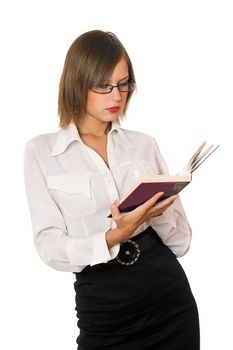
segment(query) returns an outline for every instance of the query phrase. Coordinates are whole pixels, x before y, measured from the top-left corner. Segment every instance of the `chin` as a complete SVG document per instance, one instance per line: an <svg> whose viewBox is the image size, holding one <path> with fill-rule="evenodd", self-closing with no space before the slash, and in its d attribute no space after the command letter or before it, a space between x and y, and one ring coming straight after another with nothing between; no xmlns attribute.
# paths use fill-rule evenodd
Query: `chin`
<svg viewBox="0 0 233 350"><path fill-rule="evenodd" d="M105 119L107 120L104 121L109 122L114 122L119 120L121 118L118 116L111 116Z"/></svg>

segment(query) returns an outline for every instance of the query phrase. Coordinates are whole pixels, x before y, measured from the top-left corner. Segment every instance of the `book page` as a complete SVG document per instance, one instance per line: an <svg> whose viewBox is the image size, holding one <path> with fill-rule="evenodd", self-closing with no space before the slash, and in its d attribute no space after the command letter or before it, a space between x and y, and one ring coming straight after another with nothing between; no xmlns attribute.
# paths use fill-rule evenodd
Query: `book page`
<svg viewBox="0 0 233 350"><path fill-rule="evenodd" d="M181 172L180 171L179 175L185 175L190 174L195 170L219 147L219 145L213 145L209 146L204 152L203 150L206 144L206 142L205 140L195 152Z"/></svg>
<svg viewBox="0 0 233 350"><path fill-rule="evenodd" d="M195 162L197 158L200 154L202 150L206 144L206 141L204 141L198 148L192 156L188 162L179 174L180 175L187 175L191 173L192 171L192 166L194 162Z"/></svg>
<svg viewBox="0 0 233 350"><path fill-rule="evenodd" d="M209 147L203 154L203 155L200 156L195 163L194 165L193 163L192 172L194 172L209 156L220 146L218 145L213 145Z"/></svg>
<svg viewBox="0 0 233 350"><path fill-rule="evenodd" d="M201 153L206 144L206 142L205 140L195 152L189 161L190 171L191 171L193 164L196 164L194 163L198 160Z"/></svg>

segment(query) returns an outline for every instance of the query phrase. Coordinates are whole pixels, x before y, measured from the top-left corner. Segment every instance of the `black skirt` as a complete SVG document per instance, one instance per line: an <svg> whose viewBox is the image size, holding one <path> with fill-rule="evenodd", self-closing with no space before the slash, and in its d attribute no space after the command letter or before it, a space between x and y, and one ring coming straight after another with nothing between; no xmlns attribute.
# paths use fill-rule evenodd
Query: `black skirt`
<svg viewBox="0 0 233 350"><path fill-rule="evenodd" d="M197 307L184 271L176 257L168 247L164 245L159 237L150 226L142 233L135 237L135 242L139 245L140 255L137 261L132 265L122 265L114 259L108 263L85 268L81 273L77 273L74 285L76 294L76 308L80 333L77 339L78 350L127 350L131 349L140 350L199 350L199 324Z"/></svg>

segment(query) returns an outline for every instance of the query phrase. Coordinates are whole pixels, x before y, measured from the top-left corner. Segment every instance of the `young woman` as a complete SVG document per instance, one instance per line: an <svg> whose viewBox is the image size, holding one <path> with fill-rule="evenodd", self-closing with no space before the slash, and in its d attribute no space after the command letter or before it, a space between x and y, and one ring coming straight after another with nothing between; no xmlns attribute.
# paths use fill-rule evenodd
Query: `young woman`
<svg viewBox="0 0 233 350"><path fill-rule="evenodd" d="M80 333L77 340L79 350L95 349L124 350L134 349L141 350L153 349L160 350L199 350L199 328L197 307L185 274L177 259L188 251L191 237L191 231L179 197L175 196L159 201L161 193L157 193L148 201L131 212L123 214L118 211L119 199L125 195L141 175L167 173L167 167L153 138L139 132L126 130L120 127L120 122L124 115L136 84L132 64L126 50L114 34L97 30L82 34L75 40L68 51L60 81L58 107L61 129L56 133L37 136L28 142L25 149L25 182L37 251L46 264L58 270L75 273L76 308Z"/></svg>

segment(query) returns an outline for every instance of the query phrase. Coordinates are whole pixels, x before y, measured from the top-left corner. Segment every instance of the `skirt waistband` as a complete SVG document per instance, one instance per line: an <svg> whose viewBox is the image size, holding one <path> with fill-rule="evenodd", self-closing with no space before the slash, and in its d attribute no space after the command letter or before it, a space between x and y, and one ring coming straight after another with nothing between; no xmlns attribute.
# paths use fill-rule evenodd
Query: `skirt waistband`
<svg viewBox="0 0 233 350"><path fill-rule="evenodd" d="M135 236L132 237L126 241L121 243L119 252L116 258L110 260L106 263L102 263L91 266L89 264L81 273L86 271L93 270L97 269L103 266L107 266L113 264L120 264L126 268L131 266L135 264L138 260L142 258L151 247L155 243L163 244L160 238L157 234L155 230L150 226L143 231Z"/></svg>

